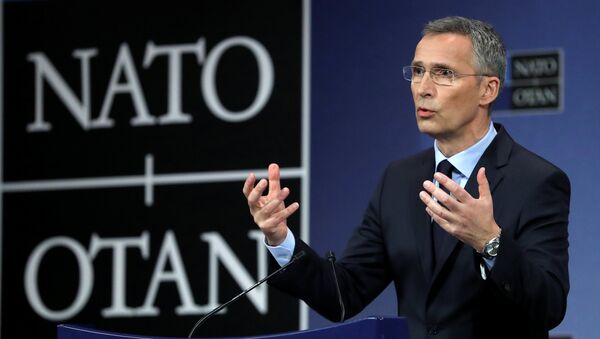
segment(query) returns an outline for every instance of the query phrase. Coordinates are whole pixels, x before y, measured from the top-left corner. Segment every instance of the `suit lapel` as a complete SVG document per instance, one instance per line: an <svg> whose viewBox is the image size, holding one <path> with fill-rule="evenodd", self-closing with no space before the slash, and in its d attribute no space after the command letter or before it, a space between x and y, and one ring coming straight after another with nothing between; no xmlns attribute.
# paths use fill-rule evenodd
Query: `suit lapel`
<svg viewBox="0 0 600 339"><path fill-rule="evenodd" d="M426 180L431 180L434 172L435 160L433 149L429 152L426 152L417 171L411 192L415 192L412 206L412 210L407 213L415 218L411 223L415 225L414 229L417 247L421 264L426 282L431 279L433 268L433 257L431 223L429 215L425 212L425 206L421 201L417 193L423 190L422 183Z"/></svg>

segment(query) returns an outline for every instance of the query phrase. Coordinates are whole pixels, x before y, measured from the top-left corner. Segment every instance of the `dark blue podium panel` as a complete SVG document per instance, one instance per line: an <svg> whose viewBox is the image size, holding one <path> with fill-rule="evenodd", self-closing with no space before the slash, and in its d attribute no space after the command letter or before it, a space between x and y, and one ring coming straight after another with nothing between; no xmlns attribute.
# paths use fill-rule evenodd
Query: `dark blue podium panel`
<svg viewBox="0 0 600 339"><path fill-rule="evenodd" d="M302 339L349 338L376 339L410 339L407 324L405 318L394 318L370 317L367 318L348 322L320 329L291 332L279 334L262 336L244 337L235 337L240 339L257 338L280 338ZM154 337L133 335L102 331L84 327L72 325L58 325L57 330L58 334L56 339L177 339L173 337Z"/></svg>

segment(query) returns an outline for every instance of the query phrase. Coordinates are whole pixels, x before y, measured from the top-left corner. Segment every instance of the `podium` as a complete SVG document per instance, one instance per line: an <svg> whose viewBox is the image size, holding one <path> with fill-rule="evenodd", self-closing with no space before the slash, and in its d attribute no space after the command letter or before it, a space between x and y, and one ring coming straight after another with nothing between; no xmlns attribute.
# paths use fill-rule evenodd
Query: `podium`
<svg viewBox="0 0 600 339"><path fill-rule="evenodd" d="M320 329L308 330L261 336L233 337L237 339L261 338L272 339L324 339L337 338L388 339L410 339L407 324L405 318L369 317L363 319L351 321ZM163 337L132 335L119 333L102 331L74 325L61 325L57 325L57 339L179 339L172 337Z"/></svg>

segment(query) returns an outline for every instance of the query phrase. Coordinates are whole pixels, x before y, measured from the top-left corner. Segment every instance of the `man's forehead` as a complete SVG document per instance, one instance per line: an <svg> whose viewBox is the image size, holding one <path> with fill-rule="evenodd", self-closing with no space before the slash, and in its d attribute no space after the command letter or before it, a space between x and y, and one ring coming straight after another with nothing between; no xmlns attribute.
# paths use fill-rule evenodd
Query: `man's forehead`
<svg viewBox="0 0 600 339"><path fill-rule="evenodd" d="M471 67L473 58L471 38L463 35L451 33L441 33L439 34L428 34L423 37L416 46L415 53L412 64L415 65L421 65L429 67L456 67L467 64Z"/></svg>

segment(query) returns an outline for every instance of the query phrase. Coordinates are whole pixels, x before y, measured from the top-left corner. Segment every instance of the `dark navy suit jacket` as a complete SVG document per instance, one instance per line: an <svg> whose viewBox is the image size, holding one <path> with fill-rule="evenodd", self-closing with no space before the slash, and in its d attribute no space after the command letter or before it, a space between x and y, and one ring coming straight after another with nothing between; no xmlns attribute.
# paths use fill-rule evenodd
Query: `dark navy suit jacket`
<svg viewBox="0 0 600 339"><path fill-rule="evenodd" d="M419 196L423 181L432 179L434 168L434 150L430 149L388 166L366 210L362 223L356 228L341 259L335 264L348 318L358 313L392 281L395 285L399 315L407 317L412 338L434 337L439 338L548 338L548 330L558 325L564 317L569 286L568 269L568 221L570 194L570 182L563 171L514 142L503 127L496 124L498 134L480 159L464 188L473 196L478 198L477 170L485 166L493 198L495 220L502 229L500 251L486 281L482 278L480 270L481 257L470 247L453 238L453 245L445 247L443 263L432 272L431 221ZM302 299L315 310L332 321L339 321L340 313L330 264L318 255L305 243L297 238L295 252L305 250L308 255L271 281L272 285Z"/></svg>

